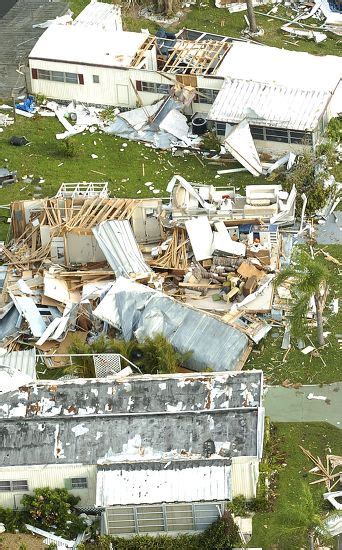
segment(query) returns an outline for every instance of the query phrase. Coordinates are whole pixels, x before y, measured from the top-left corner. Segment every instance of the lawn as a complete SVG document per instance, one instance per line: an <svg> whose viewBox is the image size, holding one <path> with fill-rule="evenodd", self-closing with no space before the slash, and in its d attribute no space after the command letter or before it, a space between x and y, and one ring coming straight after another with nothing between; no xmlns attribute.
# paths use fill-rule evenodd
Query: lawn
<svg viewBox="0 0 342 550"><path fill-rule="evenodd" d="M197 4L190 9L182 9L184 15L176 24L169 26L164 25L168 30L177 31L184 28L196 29L237 38L241 38L241 32L246 26L244 16L247 11L231 14L227 10L215 8L214 0L197 0ZM256 14L258 26L264 29L264 36L257 39L259 43L296 51L304 51L319 55L340 55L339 37L327 32L328 39L317 45L313 40L293 38L281 31L281 27L286 22ZM161 26L146 19L139 18L132 10L123 10L123 17L124 29L132 31L138 31L142 28L148 28L152 34ZM293 19L297 14L290 9L280 5L275 16L289 20ZM70 0L68 5L76 15L87 5L88 0ZM272 5L257 7L256 12L268 13ZM311 18L304 23L319 26L322 22Z"/></svg>
<svg viewBox="0 0 342 550"><path fill-rule="evenodd" d="M316 478L307 472L314 466L299 448L299 444L316 455L320 456L324 464L326 454L342 455L342 439L340 430L328 424L322 423L283 423L275 424L277 445L280 454L284 455L283 465L279 467L279 474L276 486L277 498L272 512L262 513L257 513L253 519L253 537L249 544L250 547L261 547L265 550L270 550L276 547L282 550L291 550L308 547L305 531L284 537L280 534L284 526L285 519L292 510L295 515L303 499L303 484L307 484ZM319 484L310 487L323 517L330 509L321 496L325 490L325 485Z"/></svg>
<svg viewBox="0 0 342 550"><path fill-rule="evenodd" d="M297 349L294 341L290 351L282 350L281 346L284 332L283 328L273 328L265 339L261 341L260 345L253 350L244 369L263 369L265 377L268 384L282 384L286 379L292 383L313 384L329 383L341 380L341 374L340 351L338 339L342 339L342 317L340 312L336 315L331 314L330 308L326 308L325 315L326 321L325 330L329 332L326 346L320 350L320 356L305 355ZM329 304L333 298L341 296L341 280L339 276L339 267L332 263L328 263L336 275L336 282L329 295L327 302ZM342 250L340 245L330 245L321 247L342 262ZM316 333L309 330L308 334L314 345L317 345ZM306 345L310 345L305 329L303 329L303 338Z"/></svg>
<svg viewBox="0 0 342 550"><path fill-rule="evenodd" d="M240 187L244 187L247 183L255 183L255 179L248 172L215 178L216 171L227 165L211 164L190 153L180 157L175 157L169 152L154 149L145 145L104 134L87 132L72 138L76 147L75 157L67 157L63 151L63 143L55 139L55 134L63 129L60 123L55 119L36 116L32 120L18 116L15 124L6 128L0 135L0 165L18 171L18 183L0 190L0 204L5 205L14 200L31 198L35 196L53 196L62 182L108 181L112 196L129 197L167 196L165 191L167 184L174 174L180 174L190 181ZM9 144L9 138L14 135L24 135L30 143L23 147L16 147ZM160 195L155 195L144 185L148 182L153 182L155 188L160 189ZM7 224L0 224L0 240L5 238L8 228ZM33 176L33 183L26 184L21 180L25 176ZM0 208L0 218L8 218L8 212ZM98 159L92 159L91 154L98 154ZM258 182L262 183L263 178L258 178ZM233 163L229 167L240 166ZM45 183L39 183L41 177Z"/></svg>

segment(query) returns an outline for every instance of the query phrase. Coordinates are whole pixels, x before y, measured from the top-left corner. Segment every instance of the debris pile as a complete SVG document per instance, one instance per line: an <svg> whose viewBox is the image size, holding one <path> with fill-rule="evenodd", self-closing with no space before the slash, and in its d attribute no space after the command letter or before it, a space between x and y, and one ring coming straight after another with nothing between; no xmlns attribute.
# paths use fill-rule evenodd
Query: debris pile
<svg viewBox="0 0 342 550"><path fill-rule="evenodd" d="M14 201L11 206L11 240L2 247L3 279L0 308L1 322L0 340L5 348L20 351L22 344L34 347L40 353L68 351L72 335L93 339L105 331L117 331L126 339L144 340L147 336L163 333L180 352L193 351L187 367L200 370L210 367L217 370L240 369L247 358L253 344L259 342L272 327L265 319L273 307L274 297L272 281L286 250L278 225L272 221L272 216L291 224L295 213L285 208L290 198L277 186L247 186L245 197L237 195L233 189L216 189L212 186L191 184L179 176L174 176L167 187L171 198L134 199L109 197L107 183L63 184L54 198Z"/></svg>

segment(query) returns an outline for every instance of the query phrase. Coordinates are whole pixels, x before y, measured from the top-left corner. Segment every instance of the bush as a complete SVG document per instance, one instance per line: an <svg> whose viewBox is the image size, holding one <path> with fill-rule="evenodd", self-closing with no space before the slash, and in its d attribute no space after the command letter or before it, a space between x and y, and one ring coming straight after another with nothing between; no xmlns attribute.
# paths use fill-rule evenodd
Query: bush
<svg viewBox="0 0 342 550"><path fill-rule="evenodd" d="M177 372L178 368L191 356L190 352L184 354L177 352L164 336L160 334L152 338L147 338L142 344L134 339L127 342L120 339L112 339L101 337L92 344L87 344L76 339L73 344L69 349L69 353L74 354L115 353L119 353L130 361L137 365L143 374L165 374ZM66 372L75 373L83 377L88 378L95 377L95 371L93 361L91 356L74 358L74 365L65 369Z"/></svg>
<svg viewBox="0 0 342 550"><path fill-rule="evenodd" d="M72 495L65 489L60 489L40 488L35 490L33 495L25 495L22 500L22 504L32 524L37 527L47 531L52 531L61 536L68 539L73 539L85 529L86 525L82 518L77 515L74 508L80 499Z"/></svg>
<svg viewBox="0 0 342 550"><path fill-rule="evenodd" d="M201 550L229 550L238 545L241 541L238 528L234 521L230 511L226 510L222 517L213 523L203 534L198 536L201 540Z"/></svg>
<svg viewBox="0 0 342 550"><path fill-rule="evenodd" d="M237 526L234 522L230 512L226 511L224 515L215 522L204 532L197 534L183 534L173 537L167 535L153 536L146 535L133 536L132 538L110 537L98 537L96 541L83 543L77 550L110 550L110 542L112 546L112 550L231 550L233 546L240 543L240 538Z"/></svg>
<svg viewBox="0 0 342 550"><path fill-rule="evenodd" d="M338 144L342 142L342 117L337 117L332 119L331 119L329 123L327 128L326 133L329 139Z"/></svg>
<svg viewBox="0 0 342 550"><path fill-rule="evenodd" d="M317 172L317 160L311 151L306 150L289 173L284 175L283 187L286 191L290 192L294 184L297 190L297 202L296 200L297 213L300 213L302 208L302 200L301 196L304 192L307 198L306 215L313 216L317 210L320 210L335 191L334 185L326 189L323 182L330 176L327 170L326 162L321 161L321 170Z"/></svg>
<svg viewBox="0 0 342 550"><path fill-rule="evenodd" d="M213 131L210 131L203 135L200 145L200 149L207 151L213 150L216 151L220 151L221 147L221 144L217 136Z"/></svg>
<svg viewBox="0 0 342 550"><path fill-rule="evenodd" d="M3 523L7 531L13 533L17 531L22 532L26 532L25 523L25 519L24 515L21 511L15 510L8 508L4 508L0 507L0 523Z"/></svg>
<svg viewBox="0 0 342 550"><path fill-rule="evenodd" d="M66 138L60 142L60 149L63 156L71 158L76 156L77 154L77 146L75 141L74 141L70 138Z"/></svg>

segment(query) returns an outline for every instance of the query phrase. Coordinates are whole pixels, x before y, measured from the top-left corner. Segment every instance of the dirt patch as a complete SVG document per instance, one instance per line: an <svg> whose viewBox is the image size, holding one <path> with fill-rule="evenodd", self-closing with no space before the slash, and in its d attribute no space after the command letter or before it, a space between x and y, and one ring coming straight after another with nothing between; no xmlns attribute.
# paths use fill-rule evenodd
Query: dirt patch
<svg viewBox="0 0 342 550"><path fill-rule="evenodd" d="M46 549L46 545L42 542L42 538L29 534L22 534L0 533L0 550L41 550Z"/></svg>

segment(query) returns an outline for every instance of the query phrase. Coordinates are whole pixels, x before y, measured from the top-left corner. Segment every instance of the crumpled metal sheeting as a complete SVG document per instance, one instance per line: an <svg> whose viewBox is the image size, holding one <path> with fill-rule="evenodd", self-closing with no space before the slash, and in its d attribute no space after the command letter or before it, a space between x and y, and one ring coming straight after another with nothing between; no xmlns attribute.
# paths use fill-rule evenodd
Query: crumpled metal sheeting
<svg viewBox="0 0 342 550"><path fill-rule="evenodd" d="M139 274L152 273L151 269L145 262L139 249L134 235L132 229L128 220L113 220L103 222L98 226L94 227L92 231L99 245L109 264L117 276L121 275L128 277L132 274Z"/></svg>
<svg viewBox="0 0 342 550"><path fill-rule="evenodd" d="M20 351L7 352L2 354L1 351L4 348L0 348L0 365L14 369L22 373L27 375L34 380L36 379L36 353L34 348L26 350Z"/></svg>
<svg viewBox="0 0 342 550"><path fill-rule="evenodd" d="M119 278L95 310L93 314L114 326L122 332L124 339L128 341L134 336L140 341L157 334L162 333L178 351L184 353L192 351L192 355L186 362L187 366L196 370L202 371L210 368L216 371L236 370L241 367L241 360L249 346L249 340L245 334L210 315L201 312L178 302L172 298L145 286Z"/></svg>

